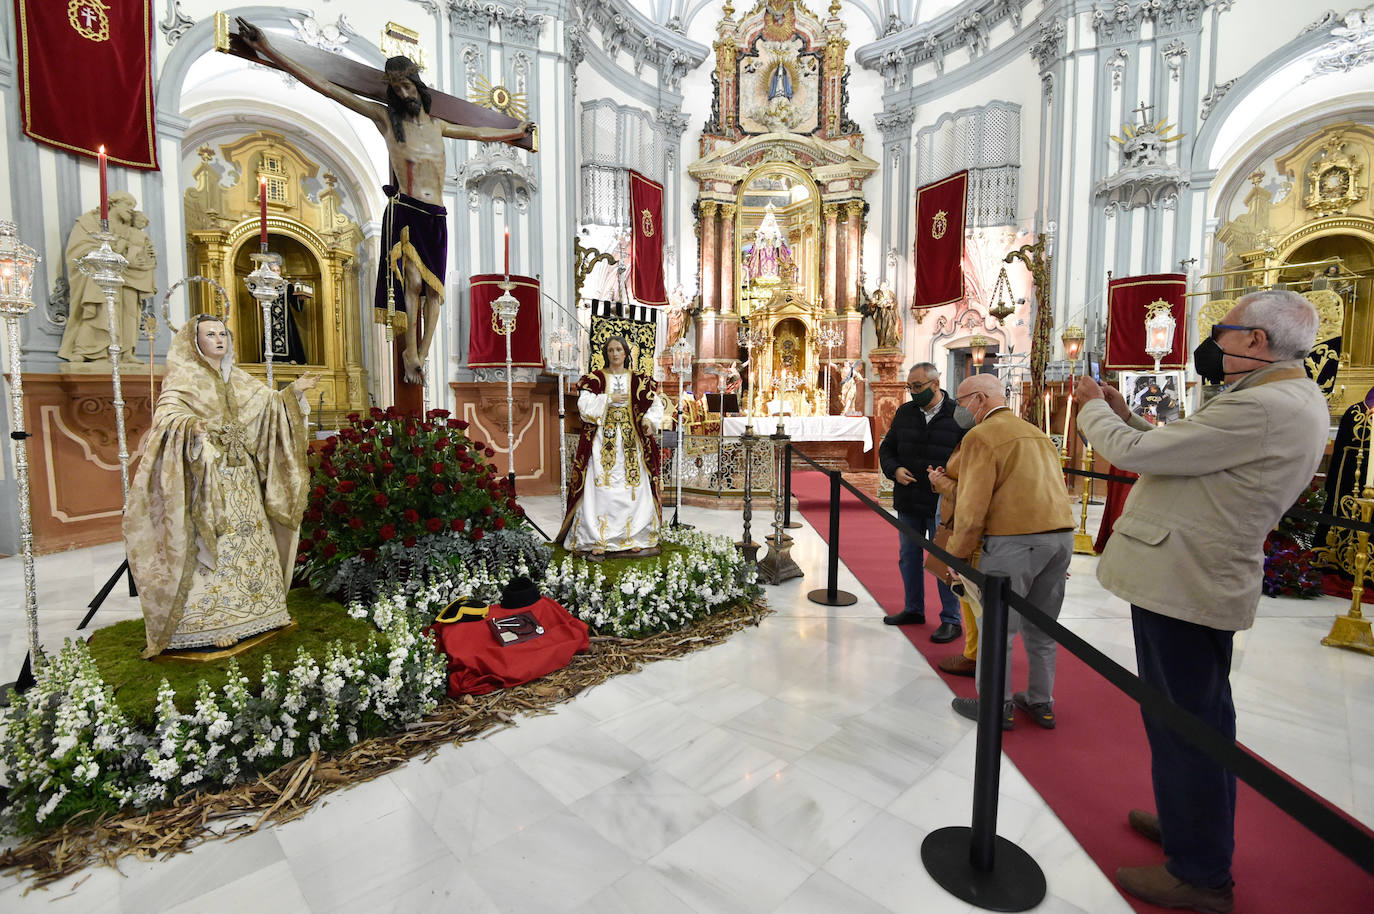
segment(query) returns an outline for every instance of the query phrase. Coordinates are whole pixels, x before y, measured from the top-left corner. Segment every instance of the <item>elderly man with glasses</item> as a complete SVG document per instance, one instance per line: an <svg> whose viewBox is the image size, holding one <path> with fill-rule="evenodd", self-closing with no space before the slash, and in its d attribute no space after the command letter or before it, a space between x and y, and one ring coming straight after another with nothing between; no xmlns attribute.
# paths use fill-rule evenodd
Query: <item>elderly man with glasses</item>
<svg viewBox="0 0 1374 914"><path fill-rule="evenodd" d="M894 481L893 505L899 520L933 539L939 511L939 495L932 489L927 471L944 467L965 433L954 421L954 402L940 390L938 368L927 361L909 369L907 389L911 400L899 406L878 450L882 472ZM925 574L922 549L917 539L901 534L899 565L905 590L904 610L885 617L884 622L891 625L925 624ZM936 584L940 601L940 624L930 637L937 644L953 641L962 633L959 601L943 579Z"/></svg>
<svg viewBox="0 0 1374 914"><path fill-rule="evenodd" d="M1193 353L1195 370L1204 379L1227 387L1189 416L1157 429L1130 414L1120 393L1085 377L1077 383L1078 426L1097 451L1116 466L1139 474L1097 568L1102 586L1131 604L1139 677L1230 739L1236 737L1235 714L1229 680L1234 632L1252 627L1261 593L1265 537L1309 484L1324 452L1330 424L1326 401L1302 365L1315 340L1319 317L1309 301L1290 291L1272 290L1243 296ZM1163 846L1166 864L1118 868L1118 881L1127 892L1154 905L1225 914L1233 909L1232 869L1236 778L1160 721L1144 714L1157 813L1132 809L1127 818L1132 828Z"/></svg>
<svg viewBox="0 0 1374 914"><path fill-rule="evenodd" d="M1066 575L1073 552L1073 518L1056 447L1046 433L1009 410L1000 381L982 373L966 379L959 385L955 421L969 429L960 449L953 532L946 547L952 555L967 560L981 543L980 573L1007 575L1012 588L1056 619L1063 603ZM1051 730L1055 725L1053 693L1058 643L1013 610L1008 614L1007 637L1003 655L1008 668L1005 695L982 698L1001 702L1003 729L1014 728L1014 707L1021 707L1038 726ZM1028 662L1027 691L1011 694L1010 664L1013 639L1019 629ZM964 717L977 719L979 698L954 698L952 708ZM978 664L999 659L998 645L980 644Z"/></svg>

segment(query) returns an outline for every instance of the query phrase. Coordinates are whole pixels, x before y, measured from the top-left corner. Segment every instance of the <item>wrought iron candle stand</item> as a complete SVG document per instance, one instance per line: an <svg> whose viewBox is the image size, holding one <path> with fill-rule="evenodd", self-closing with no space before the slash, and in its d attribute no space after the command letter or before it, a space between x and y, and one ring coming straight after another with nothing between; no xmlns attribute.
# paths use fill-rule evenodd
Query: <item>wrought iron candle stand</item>
<svg viewBox="0 0 1374 914"><path fill-rule="evenodd" d="M503 291L501 295L491 303L493 330L505 338L505 365L507 413L508 465L508 482L512 495L515 490L513 415L512 343L511 338L515 330L520 304L517 298L510 293L516 287L507 274L504 281L497 284Z"/></svg>
<svg viewBox="0 0 1374 914"><path fill-rule="evenodd" d="M33 308L32 289L35 265L40 261L35 250L19 240L16 223L0 219L0 314L5 320L9 346L11 429L18 495L18 513L23 572L28 645L28 653L14 687L16 691L24 691L33 684L33 669L42 667L44 660L39 639L37 600L30 502L30 483L25 442L29 435L24 428L22 376L22 354L20 346L20 319Z"/></svg>
<svg viewBox="0 0 1374 914"><path fill-rule="evenodd" d="M773 534L765 539L770 549L763 560L758 563L759 576L767 583L776 585L792 578L803 576L803 572L790 556L790 549L793 539L784 531L783 504L786 490L784 484L784 457L789 440L780 418L771 440L774 451L774 509Z"/></svg>
<svg viewBox="0 0 1374 914"><path fill-rule="evenodd" d="M269 251L263 242L258 253L250 254L250 258L257 266L244 279L251 295L258 301L262 312L264 357L267 385L275 389L273 366L272 324L271 305L281 294L285 286L285 281L281 274L282 257Z"/></svg>
<svg viewBox="0 0 1374 914"><path fill-rule="evenodd" d="M758 437L754 432L751 424L747 424L744 433L739 437L744 453L744 478L743 527L742 538L739 546L746 560L752 564L756 564L759 545L752 541L751 529L752 509L752 484L753 480L752 461L753 448L757 445Z"/></svg>

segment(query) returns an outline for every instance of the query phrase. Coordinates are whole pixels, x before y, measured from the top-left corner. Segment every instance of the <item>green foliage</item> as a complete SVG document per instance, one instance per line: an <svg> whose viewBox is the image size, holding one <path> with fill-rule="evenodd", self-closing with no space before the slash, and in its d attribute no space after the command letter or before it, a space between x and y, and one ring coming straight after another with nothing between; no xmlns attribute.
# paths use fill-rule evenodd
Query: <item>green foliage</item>
<svg viewBox="0 0 1374 914"><path fill-rule="evenodd" d="M89 650L103 680L111 687L115 700L130 722L139 727L151 727L155 721L159 684L164 678L172 688L176 708L186 714L193 709L202 680L217 692L225 686L231 676L231 659L204 662L146 661L140 655L146 644L144 620L124 621L97 631L90 637ZM375 640L383 640L377 629L366 621L350 618L340 603L306 588L295 588L287 596L287 608L297 627L233 658L254 694L260 687L264 660L271 656L281 659L295 658L301 650L312 657L323 658L328 643L336 641L363 647Z"/></svg>

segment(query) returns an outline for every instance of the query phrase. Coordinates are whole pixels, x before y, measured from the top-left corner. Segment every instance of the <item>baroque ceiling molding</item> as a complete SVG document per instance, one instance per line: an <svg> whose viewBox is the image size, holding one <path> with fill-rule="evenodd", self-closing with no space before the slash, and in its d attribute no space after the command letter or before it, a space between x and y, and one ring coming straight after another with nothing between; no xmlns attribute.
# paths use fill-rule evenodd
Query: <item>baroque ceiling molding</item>
<svg viewBox="0 0 1374 914"><path fill-rule="evenodd" d="M646 64L653 67L660 75L664 87L676 92L684 75L695 69L706 59L708 47L689 39L677 29L659 25L646 18L630 0L579 0L578 5L583 23L581 40L585 40L591 25L599 32L601 49L614 61L622 51L630 55L634 74L639 75Z"/></svg>
<svg viewBox="0 0 1374 914"><path fill-rule="evenodd" d="M1133 4L1127 0L1118 0L1107 8L1094 6L1091 17L1092 25L1100 41L1139 36L1141 24L1150 21L1158 34L1199 27L1202 13L1207 7L1216 6L1222 11L1230 7L1232 0L1146 0Z"/></svg>
<svg viewBox="0 0 1374 914"><path fill-rule="evenodd" d="M1324 75L1345 73L1374 62L1374 7L1349 11L1339 20L1328 26L1332 41L1322 46L1316 53L1316 60L1310 74L1305 78L1304 82Z"/></svg>
<svg viewBox="0 0 1374 914"><path fill-rule="evenodd" d="M451 25L458 31L470 37L488 38L492 24L500 27L501 41L535 46L548 17L539 13L531 13L526 6L526 0L517 0L512 8L490 0L447 0Z"/></svg>
<svg viewBox="0 0 1374 914"><path fill-rule="evenodd" d="M1030 0L982 0L970 6L962 6L938 17L926 27L917 28L900 25L894 32L890 18L888 29L881 38L857 50L854 58L861 66L878 72L882 75L889 90L905 87L910 69L924 62L932 61L938 74L943 72L947 53L966 48L971 59L988 52L992 29L1004 21L1010 21L1015 32L1021 29L1023 9Z"/></svg>
<svg viewBox="0 0 1374 914"><path fill-rule="evenodd" d="M1218 84L1203 96L1199 119L1206 121L1214 108L1237 82L1239 78L1235 78Z"/></svg>
<svg viewBox="0 0 1374 914"><path fill-rule="evenodd" d="M195 24L195 20L184 13L181 8L180 0L168 0L166 16L158 25L165 37L168 45L174 45Z"/></svg>

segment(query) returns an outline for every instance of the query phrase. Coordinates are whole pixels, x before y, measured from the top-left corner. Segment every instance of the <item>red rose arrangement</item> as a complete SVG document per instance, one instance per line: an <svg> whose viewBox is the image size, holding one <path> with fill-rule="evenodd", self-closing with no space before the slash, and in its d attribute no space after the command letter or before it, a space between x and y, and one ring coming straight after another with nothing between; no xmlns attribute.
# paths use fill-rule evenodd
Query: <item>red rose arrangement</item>
<svg viewBox="0 0 1374 914"><path fill-rule="evenodd" d="M430 410L422 418L392 409L372 409L368 415L350 414L348 424L312 455L309 499L302 526L298 562L316 589L326 589L343 563L358 556L365 562L405 559L404 552L431 537L462 537L471 542L481 541L485 533L520 525L524 510L514 503L505 481L487 460L489 449L466 436L467 422L452 419L446 410Z"/></svg>

